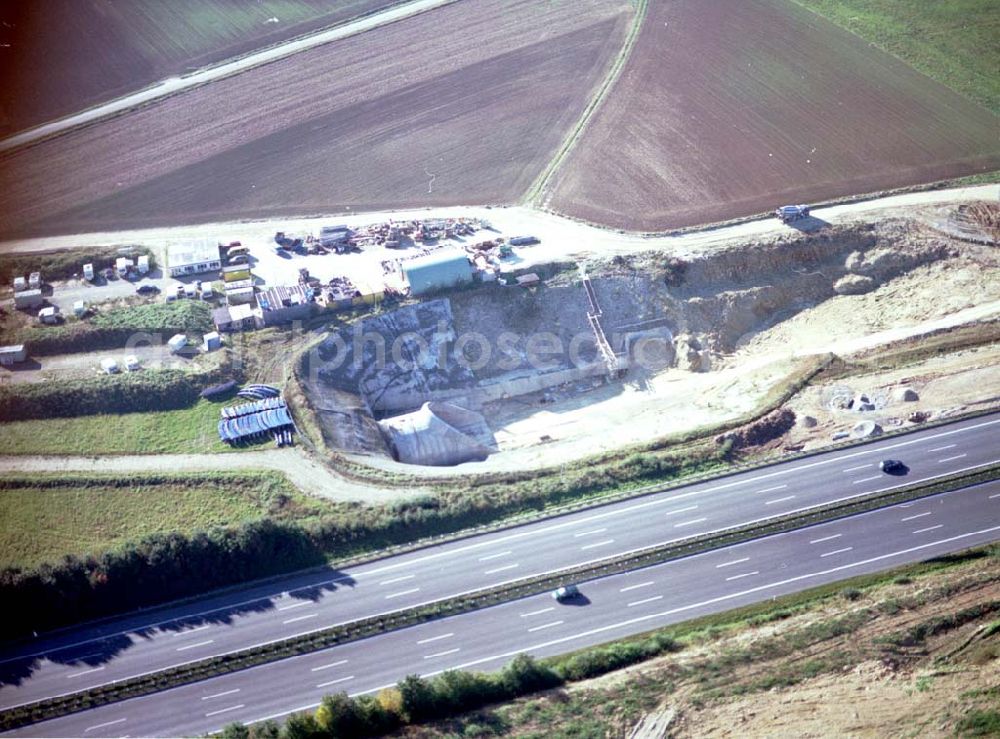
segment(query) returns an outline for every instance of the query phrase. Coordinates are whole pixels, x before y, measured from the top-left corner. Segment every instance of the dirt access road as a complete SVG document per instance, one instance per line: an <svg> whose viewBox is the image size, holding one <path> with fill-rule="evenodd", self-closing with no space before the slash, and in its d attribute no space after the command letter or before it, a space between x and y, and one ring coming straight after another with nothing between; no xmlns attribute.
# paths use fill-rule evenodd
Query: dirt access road
<svg viewBox="0 0 1000 739"><path fill-rule="evenodd" d="M356 501L368 503L381 503L406 497L427 494L427 490L411 488L386 490L347 481L297 448L293 450L270 450L248 451L237 454L189 454L98 456L91 457L73 456L0 456L0 473L55 472L128 473L132 472L149 473L222 471L231 472L237 462L241 469L260 469L281 472L303 493L336 501Z"/></svg>
<svg viewBox="0 0 1000 739"><path fill-rule="evenodd" d="M414 0L364 18L283 43L246 56L181 77L173 77L162 81L154 86L88 109L79 113L33 128L0 141L0 151L16 148L132 109L169 95L230 76L320 45L361 33L372 29L456 1L452 0Z"/></svg>

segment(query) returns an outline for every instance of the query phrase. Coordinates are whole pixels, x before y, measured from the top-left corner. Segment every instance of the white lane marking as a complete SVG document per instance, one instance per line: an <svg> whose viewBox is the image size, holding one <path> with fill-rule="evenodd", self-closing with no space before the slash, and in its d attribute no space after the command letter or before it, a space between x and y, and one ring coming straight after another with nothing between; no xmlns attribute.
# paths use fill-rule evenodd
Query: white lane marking
<svg viewBox="0 0 1000 739"><path fill-rule="evenodd" d="M853 547L844 548L825 553L820 555L822 558L851 551Z"/></svg>
<svg viewBox="0 0 1000 739"><path fill-rule="evenodd" d="M687 526L692 525L706 521L707 520L706 516L701 518L695 519L690 521L679 523L674 525L674 528Z"/></svg>
<svg viewBox="0 0 1000 739"><path fill-rule="evenodd" d="M546 608L526 613L520 615L522 618L535 616L555 610L554 606Z"/></svg>
<svg viewBox="0 0 1000 739"><path fill-rule="evenodd" d="M1000 493L996 493L998 494L995 494L988 496L988 499L994 499L1000 497Z"/></svg>
<svg viewBox="0 0 1000 739"><path fill-rule="evenodd" d="M312 672L322 671L328 669L342 665L348 662L347 658L336 662L320 666L315 667L310 670Z"/></svg>
<svg viewBox="0 0 1000 739"><path fill-rule="evenodd" d="M390 599L403 596L417 592L421 589L419 587L396 593L390 594L385 596L386 599Z"/></svg>
<svg viewBox="0 0 1000 739"><path fill-rule="evenodd" d="M932 511L927 511L922 513L902 518L901 521L904 522L916 519L922 517L926 516L931 515Z"/></svg>
<svg viewBox="0 0 1000 739"><path fill-rule="evenodd" d="M965 453L957 455L938 460L939 464L945 463L959 459L965 458L968 455Z"/></svg>
<svg viewBox="0 0 1000 739"><path fill-rule="evenodd" d="M210 717L231 711L240 709L245 707L245 704L237 704L239 705L232 706L222 709L211 712L205 714L206 717Z"/></svg>
<svg viewBox="0 0 1000 739"><path fill-rule="evenodd" d="M90 727L86 728L84 732L89 732L95 730L118 724L126 721L128 718L122 718L120 719L103 723Z"/></svg>
<svg viewBox="0 0 1000 739"><path fill-rule="evenodd" d="M454 633L448 633L437 636L417 641L416 644L420 645L448 638L454 636Z"/></svg>
<svg viewBox="0 0 1000 739"><path fill-rule="evenodd" d="M104 670L106 666L98 667L66 675L67 678L73 678L97 672Z"/></svg>
<svg viewBox="0 0 1000 739"><path fill-rule="evenodd" d="M211 624L206 624L204 625L182 631L173 633L172 637L186 636L192 633L201 631L210 628Z"/></svg>
<svg viewBox="0 0 1000 739"><path fill-rule="evenodd" d="M575 539L576 538L600 533L607 531L607 527L597 529L590 531L577 533L573 535Z"/></svg>
<svg viewBox="0 0 1000 739"><path fill-rule="evenodd" d="M752 587L748 589L719 596L703 601L680 606L658 613L641 615L615 623L602 626L580 633L555 638L545 642L528 646L520 646L516 650L489 656L453 666L451 669L460 670L514 656L521 653L532 653L560 644L662 618L755 594L764 591L780 588L786 585L861 567L944 544L950 544L957 541L1000 531L1000 525L981 530L968 532L943 539L933 541L865 559ZM278 716L257 719L261 721ZM381 687L368 692L378 691ZM304 710L308 707L294 710Z"/></svg>
<svg viewBox="0 0 1000 739"><path fill-rule="evenodd" d="M563 620L559 620L542 625L531 628L528 629L528 632L532 632L541 630L557 626L563 624L564 622Z"/></svg>
<svg viewBox="0 0 1000 739"><path fill-rule="evenodd" d="M672 510L664 514L667 516L675 515L681 513L687 512L695 510L700 506L697 505L688 506L688 507Z"/></svg>
<svg viewBox="0 0 1000 739"><path fill-rule="evenodd" d="M311 613L313 614L308 614L289 619L283 621L283 625L286 625L300 621L310 619L318 616L318 613Z"/></svg>
<svg viewBox="0 0 1000 739"><path fill-rule="evenodd" d="M774 499L769 501L765 501L765 505L771 505L781 503L793 499L797 496L793 495L789 495L778 499Z"/></svg>
<svg viewBox="0 0 1000 739"><path fill-rule="evenodd" d="M840 533L836 534L809 541L809 544L815 544L824 542L832 540L840 537L843 535Z"/></svg>
<svg viewBox="0 0 1000 739"><path fill-rule="evenodd" d="M579 549L583 550L587 550L598 547L613 543L616 540L612 539L608 539L602 541L583 546Z"/></svg>
<svg viewBox="0 0 1000 739"><path fill-rule="evenodd" d="M512 569L519 567L519 563L514 563L512 564L488 570L483 573L488 575Z"/></svg>
<svg viewBox="0 0 1000 739"><path fill-rule="evenodd" d="M478 561L482 562L512 554L511 550L506 551L482 557L479 558Z"/></svg>
<svg viewBox="0 0 1000 739"><path fill-rule="evenodd" d="M788 486L787 484L783 484L756 491L758 493L764 493L771 492L787 488Z"/></svg>
<svg viewBox="0 0 1000 739"><path fill-rule="evenodd" d="M347 676L333 680L318 684L316 687L319 688L323 688L332 685L355 679L353 675L350 676Z"/></svg>
<svg viewBox="0 0 1000 739"><path fill-rule="evenodd" d="M746 577L760 574L758 570L750 572L740 574L728 577L726 579L727 582L739 579Z"/></svg>
<svg viewBox="0 0 1000 739"><path fill-rule="evenodd" d="M752 478L736 480L705 488L700 488L683 493L658 497L635 504L601 512L582 519L562 522L548 526L512 533L502 537L429 554L398 563L379 566L369 570L361 569L348 576L330 579L317 584L352 584L359 575L366 577L437 559L497 545L501 542L521 539L594 521L603 520L634 511L658 506L693 497L778 477L875 453L882 454L886 451L975 431L1000 424L999 418L927 435L919 432L911 438L894 444L879 445L877 449L867 444L858 451L789 468L770 471ZM238 607L261 602L280 594L273 594L186 615L185 619L201 617ZM48 653L44 650L0 659L0 664L32 657L44 657ZM940 476L932 476L877 490L871 492L887 492L896 488L928 481ZM995 459L983 463L952 471L952 473L969 471L996 464L1000 459ZM143 628L156 628L176 621L170 619L143 625ZM59 649L74 648L95 640L88 639L63 646ZM827 504L839 503L857 496L854 494L824 502ZM102 635L101 639L126 634L131 630ZM447 597L455 597L466 593L454 593ZM142 677L147 672L128 677ZM264 642L253 646L261 646L273 642ZM658 546L674 540L653 544ZM658 491L665 494L672 491ZM750 520L747 524L758 523ZM809 510L809 506L799 510Z"/></svg>
<svg viewBox="0 0 1000 739"><path fill-rule="evenodd" d="M313 604L313 601L303 600L289 605L283 606L277 608L278 611L284 611L294 609Z"/></svg>
<svg viewBox="0 0 1000 739"><path fill-rule="evenodd" d="M861 484L863 483L881 479L881 475L877 475L858 480L852 481L852 484Z"/></svg>
<svg viewBox="0 0 1000 739"><path fill-rule="evenodd" d="M455 648L430 655L426 655L422 658L427 659L432 659L456 653L460 651L460 648Z"/></svg>
<svg viewBox="0 0 1000 739"><path fill-rule="evenodd" d="M205 646L214 642L214 639L210 639L208 640L176 648L176 651L183 651L203 646Z"/></svg>
<svg viewBox="0 0 1000 739"><path fill-rule="evenodd" d="M240 692L241 688L236 688L230 690L219 693L212 695L202 697L201 700L209 700L233 694Z"/></svg>
<svg viewBox="0 0 1000 739"><path fill-rule="evenodd" d="M750 557L744 557L739 559L719 564L714 567L718 568L723 568L727 567L744 562L748 561Z"/></svg>
<svg viewBox="0 0 1000 739"><path fill-rule="evenodd" d="M954 443L952 444L946 445L930 449L928 453L943 451L954 447L958 445Z"/></svg>
<svg viewBox="0 0 1000 739"><path fill-rule="evenodd" d="M843 470L844 473L849 473L861 470L870 467L874 466L874 463L870 463L868 464L860 465L849 468Z"/></svg>
<svg viewBox="0 0 1000 739"><path fill-rule="evenodd" d="M382 581L378 583L381 586L387 585L412 579L416 577L415 573Z"/></svg>
<svg viewBox="0 0 1000 739"><path fill-rule="evenodd" d="M626 607L632 607L641 605L652 602L657 601L663 598L662 594L652 597L637 601L628 603Z"/></svg>
<svg viewBox="0 0 1000 739"><path fill-rule="evenodd" d="M943 524L939 524L937 525L928 527L913 531L912 534L919 534L938 529L943 527Z"/></svg>
<svg viewBox="0 0 1000 739"><path fill-rule="evenodd" d="M642 583L628 586L620 589L619 593L622 593L642 588L647 587L654 584L654 581L649 581Z"/></svg>

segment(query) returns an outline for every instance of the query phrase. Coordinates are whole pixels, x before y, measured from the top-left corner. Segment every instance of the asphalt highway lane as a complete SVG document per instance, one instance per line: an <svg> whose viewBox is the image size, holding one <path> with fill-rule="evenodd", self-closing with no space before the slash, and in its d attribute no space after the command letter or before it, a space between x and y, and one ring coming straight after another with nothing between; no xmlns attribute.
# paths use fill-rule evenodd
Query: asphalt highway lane
<svg viewBox="0 0 1000 739"><path fill-rule="evenodd" d="M414 672L429 677L448 669L494 670L519 653L553 655L828 583L925 559L1000 539L1000 480L981 485L708 552L667 563L579 584L583 597L574 604L561 604L544 594L413 627L158 693L44 722L11 733L23 736L191 736L217 730L230 721L252 722L314 707L325 694L343 691L353 695L377 691Z"/></svg>
<svg viewBox="0 0 1000 739"><path fill-rule="evenodd" d="M8 647L0 653L0 709L68 693L376 615L693 536L991 464L1000 461L1000 415L992 415L744 473L403 554L340 572L311 573L109 622L45 635L30 643ZM892 476L879 472L878 461L889 456L903 460L910 468L905 476Z"/></svg>

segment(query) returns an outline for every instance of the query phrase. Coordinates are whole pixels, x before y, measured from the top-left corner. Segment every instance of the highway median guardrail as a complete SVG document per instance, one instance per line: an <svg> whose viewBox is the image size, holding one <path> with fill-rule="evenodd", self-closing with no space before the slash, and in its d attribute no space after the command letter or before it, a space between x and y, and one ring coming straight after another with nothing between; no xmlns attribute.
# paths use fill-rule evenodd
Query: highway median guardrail
<svg viewBox="0 0 1000 739"><path fill-rule="evenodd" d="M378 634L476 610L549 591L569 582L575 583L621 573L766 536L780 533L994 480L1000 478L1000 464L895 489L861 496L837 503L799 512L771 517L754 523L637 550L625 554L519 580L491 588L457 595L419 606L350 622L160 671L125 679L75 693L23 705L0 712L0 730L7 730L126 699L141 696L252 667L370 637Z"/></svg>

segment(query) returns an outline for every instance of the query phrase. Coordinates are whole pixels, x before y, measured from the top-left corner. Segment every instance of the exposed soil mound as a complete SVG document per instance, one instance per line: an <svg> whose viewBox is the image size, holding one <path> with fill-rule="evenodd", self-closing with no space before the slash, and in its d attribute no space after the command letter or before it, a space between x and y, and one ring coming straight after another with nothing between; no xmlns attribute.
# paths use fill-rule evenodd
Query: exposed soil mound
<svg viewBox="0 0 1000 739"><path fill-rule="evenodd" d="M795 426L796 414L788 408L783 408L774 411L752 423L746 425L736 430L719 436L716 440L719 444L732 440L732 449L738 449L755 446L760 446L780 438Z"/></svg>

